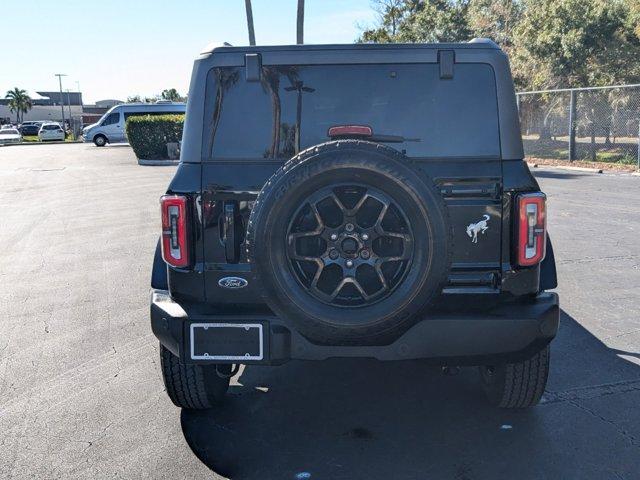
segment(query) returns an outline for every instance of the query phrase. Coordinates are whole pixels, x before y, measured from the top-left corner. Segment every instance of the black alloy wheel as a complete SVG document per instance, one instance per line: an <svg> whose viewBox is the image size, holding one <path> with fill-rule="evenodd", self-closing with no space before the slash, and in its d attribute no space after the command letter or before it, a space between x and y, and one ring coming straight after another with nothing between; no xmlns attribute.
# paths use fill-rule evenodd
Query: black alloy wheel
<svg viewBox="0 0 640 480"><path fill-rule="evenodd" d="M360 184L347 184L324 188L308 197L291 219L287 231L287 246L288 258L292 271L298 280L315 298L329 305L355 307L370 305L387 297L404 278L411 265L414 242L410 224L404 211L384 191Z"/></svg>

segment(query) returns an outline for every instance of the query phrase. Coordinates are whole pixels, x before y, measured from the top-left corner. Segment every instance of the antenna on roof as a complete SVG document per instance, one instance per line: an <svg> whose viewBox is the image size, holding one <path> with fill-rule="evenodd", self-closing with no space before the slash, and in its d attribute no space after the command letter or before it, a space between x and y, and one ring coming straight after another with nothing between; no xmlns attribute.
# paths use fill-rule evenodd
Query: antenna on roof
<svg viewBox="0 0 640 480"><path fill-rule="evenodd" d="M245 0L246 17L249 39L249 45L256 45L253 18L251 0Z"/></svg>

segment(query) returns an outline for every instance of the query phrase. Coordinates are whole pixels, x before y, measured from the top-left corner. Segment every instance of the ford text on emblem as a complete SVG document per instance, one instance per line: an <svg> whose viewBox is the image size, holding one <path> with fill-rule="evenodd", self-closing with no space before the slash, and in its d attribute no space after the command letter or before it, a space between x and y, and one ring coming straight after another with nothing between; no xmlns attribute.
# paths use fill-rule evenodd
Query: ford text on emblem
<svg viewBox="0 0 640 480"><path fill-rule="evenodd" d="M218 285L223 288L234 289L244 288L248 285L248 281L246 279L239 277L223 277L218 281Z"/></svg>

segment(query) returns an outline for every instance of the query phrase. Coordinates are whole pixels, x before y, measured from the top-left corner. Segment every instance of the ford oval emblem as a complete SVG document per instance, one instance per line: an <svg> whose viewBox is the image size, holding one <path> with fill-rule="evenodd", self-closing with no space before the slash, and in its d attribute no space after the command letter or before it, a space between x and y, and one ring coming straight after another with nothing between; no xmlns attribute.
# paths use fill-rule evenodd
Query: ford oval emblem
<svg viewBox="0 0 640 480"><path fill-rule="evenodd" d="M223 288L232 289L238 289L246 287L248 285L248 281L246 279L239 277L223 277L218 281L218 285Z"/></svg>

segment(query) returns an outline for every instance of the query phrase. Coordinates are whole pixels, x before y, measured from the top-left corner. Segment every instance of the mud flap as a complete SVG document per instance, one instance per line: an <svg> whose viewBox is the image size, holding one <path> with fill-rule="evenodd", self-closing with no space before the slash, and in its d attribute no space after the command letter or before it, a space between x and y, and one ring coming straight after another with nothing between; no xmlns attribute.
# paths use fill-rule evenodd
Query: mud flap
<svg viewBox="0 0 640 480"><path fill-rule="evenodd" d="M151 279L151 288L155 289L164 290L168 290L167 271L167 266L162 257L161 251L160 240L158 241L155 252L153 263Z"/></svg>
<svg viewBox="0 0 640 480"><path fill-rule="evenodd" d="M550 290L557 287L557 277L555 259L551 241L549 236L547 234L546 247L546 255L541 265L540 272L540 291Z"/></svg>

